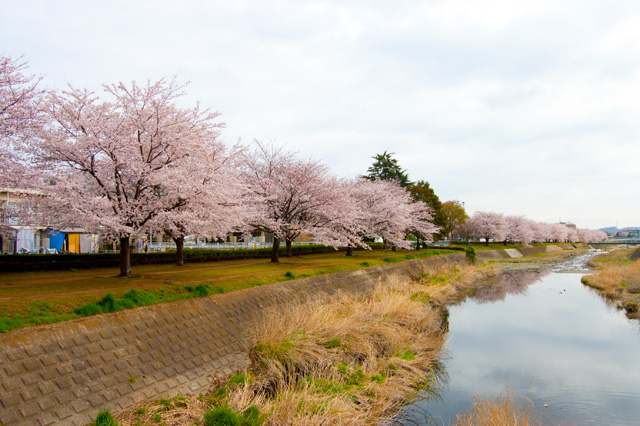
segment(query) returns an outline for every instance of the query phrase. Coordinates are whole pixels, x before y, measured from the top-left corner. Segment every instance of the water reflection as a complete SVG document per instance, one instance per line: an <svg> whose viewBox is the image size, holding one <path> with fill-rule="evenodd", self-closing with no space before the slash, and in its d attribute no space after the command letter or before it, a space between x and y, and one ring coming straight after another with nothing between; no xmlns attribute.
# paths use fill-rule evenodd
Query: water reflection
<svg viewBox="0 0 640 426"><path fill-rule="evenodd" d="M535 402L537 409L549 423L558 423L626 425L636 424L640 414L640 366L637 360L640 344L638 323L627 320L623 313L608 308L598 296L590 292L582 285L578 274L554 273L544 276L532 273L506 275L496 282L497 286L482 286L475 299L451 308L448 344L450 357L445 363L450 377L448 388L443 390L441 400L420 403L410 409L411 421L403 424L452 424L455 414L471 405L475 395L496 396L507 386Z"/></svg>
<svg viewBox="0 0 640 426"><path fill-rule="evenodd" d="M491 282L481 286L476 290L475 299L478 303L490 303L504 300L507 294L511 294L522 295L526 294L529 286L541 280L544 276L548 275L548 272L506 272L495 277Z"/></svg>

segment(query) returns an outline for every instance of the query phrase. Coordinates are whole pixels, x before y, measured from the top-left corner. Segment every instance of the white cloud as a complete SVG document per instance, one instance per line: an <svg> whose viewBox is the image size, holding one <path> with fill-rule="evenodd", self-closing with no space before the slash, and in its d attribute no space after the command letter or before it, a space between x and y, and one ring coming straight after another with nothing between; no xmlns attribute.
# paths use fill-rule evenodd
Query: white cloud
<svg viewBox="0 0 640 426"><path fill-rule="evenodd" d="M3 5L0 29L5 55L25 55L33 72L45 74L47 85L61 87L68 82L93 88L104 82L155 79L177 75L183 81L190 81L189 103L196 99L220 113L228 125L224 137L230 142L271 137L306 156L323 159L340 176L363 174L374 154L392 150L414 180L427 179L443 199L465 199L469 208L524 214L539 221L571 216L582 227L604 227L616 216L620 226L638 225L640 206L633 198L638 181L640 90L640 3L628 0L605 3L595 0L533 1L484 1L458 0L390 2L357 0L298 2L279 0L271 2L177 2L161 1L91 3L76 1L33 1Z"/></svg>

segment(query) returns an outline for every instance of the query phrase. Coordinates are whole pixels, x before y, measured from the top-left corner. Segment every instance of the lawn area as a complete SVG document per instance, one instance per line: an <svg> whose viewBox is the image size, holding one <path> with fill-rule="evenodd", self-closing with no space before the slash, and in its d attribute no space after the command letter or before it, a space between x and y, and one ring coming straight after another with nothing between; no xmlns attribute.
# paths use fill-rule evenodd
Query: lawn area
<svg viewBox="0 0 640 426"><path fill-rule="evenodd" d="M173 265L150 265L134 267L132 278L118 278L118 268L64 271L31 272L4 274L0 277L0 332L32 325L57 322L84 316L89 312L110 311L131 307L201 296L310 276L454 252L446 249L430 249L419 251L356 251L352 257L346 257L343 252L305 255L289 258L281 258L280 264L272 264L265 259L222 261L207 263L193 263L180 267ZM94 305L98 302L99 308L80 309L89 305ZM110 310L103 306L111 306Z"/></svg>

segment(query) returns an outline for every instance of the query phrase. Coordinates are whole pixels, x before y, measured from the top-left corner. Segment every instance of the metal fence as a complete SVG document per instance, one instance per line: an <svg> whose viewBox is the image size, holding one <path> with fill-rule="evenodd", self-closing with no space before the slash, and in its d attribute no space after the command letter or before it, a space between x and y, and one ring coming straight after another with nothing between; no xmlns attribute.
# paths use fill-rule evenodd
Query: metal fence
<svg viewBox="0 0 640 426"><path fill-rule="evenodd" d="M263 242L227 242L221 243L185 242L184 247L186 249L193 248L222 250L237 249L248 249L271 248L273 244L270 242L267 243ZM153 243L149 245L149 251L152 252L165 251L168 249L176 249L175 243L171 242L167 242L163 243ZM310 245L315 244L312 242L294 242L293 246Z"/></svg>

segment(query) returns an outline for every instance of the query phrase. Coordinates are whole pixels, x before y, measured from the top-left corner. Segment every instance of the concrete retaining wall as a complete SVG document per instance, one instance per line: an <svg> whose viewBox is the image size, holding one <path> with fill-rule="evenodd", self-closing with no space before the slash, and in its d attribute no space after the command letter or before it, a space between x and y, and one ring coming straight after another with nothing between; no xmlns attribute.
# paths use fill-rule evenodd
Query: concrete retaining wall
<svg viewBox="0 0 640 426"><path fill-rule="evenodd" d="M249 353L264 313L274 309L289 309L297 304L326 299L339 292L366 296L380 280L395 277L402 279L419 279L424 273L440 264L466 262L465 254L459 253L324 275L242 290L225 294L152 306L13 331L0 335L0 424L4 426L25 425L87 425L100 410L108 409L114 412L134 407L145 402L187 393L205 393L214 377L225 377L250 365ZM478 260L510 258L506 251L478 251Z"/></svg>

